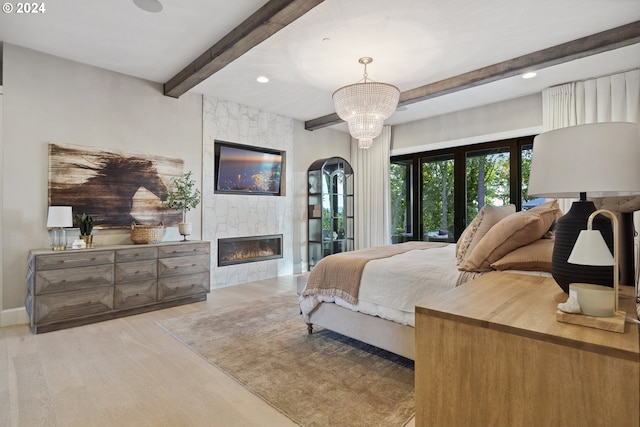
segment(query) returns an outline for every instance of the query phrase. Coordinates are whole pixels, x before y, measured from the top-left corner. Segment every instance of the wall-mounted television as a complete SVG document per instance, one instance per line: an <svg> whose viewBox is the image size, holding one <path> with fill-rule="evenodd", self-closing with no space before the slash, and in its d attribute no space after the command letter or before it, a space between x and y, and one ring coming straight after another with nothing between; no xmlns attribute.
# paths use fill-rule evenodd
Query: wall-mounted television
<svg viewBox="0 0 640 427"><path fill-rule="evenodd" d="M274 195L281 195L282 187L282 170L285 159L285 153L280 151L225 142L215 141L215 192L218 193Z"/></svg>

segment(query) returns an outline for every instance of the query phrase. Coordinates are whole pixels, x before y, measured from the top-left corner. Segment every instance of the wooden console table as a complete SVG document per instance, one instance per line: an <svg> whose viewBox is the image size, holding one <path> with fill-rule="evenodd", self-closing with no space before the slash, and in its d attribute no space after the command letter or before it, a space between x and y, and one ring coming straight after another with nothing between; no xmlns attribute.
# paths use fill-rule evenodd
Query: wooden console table
<svg viewBox="0 0 640 427"><path fill-rule="evenodd" d="M640 426L640 349L638 324L626 323L624 334L595 329L556 321L557 304L566 300L567 296L551 278L497 272L487 274L467 284L427 300L416 307L416 426ZM631 287L621 287L621 292L630 297L620 299L620 310L626 310L630 317L636 314Z"/></svg>
<svg viewBox="0 0 640 427"><path fill-rule="evenodd" d="M93 249L71 250L64 251L30 250L28 261L27 285L28 291L25 303L32 331L36 333L56 330L193 302L206 300L210 287L210 243L201 241L169 242L155 244L106 246Z"/></svg>

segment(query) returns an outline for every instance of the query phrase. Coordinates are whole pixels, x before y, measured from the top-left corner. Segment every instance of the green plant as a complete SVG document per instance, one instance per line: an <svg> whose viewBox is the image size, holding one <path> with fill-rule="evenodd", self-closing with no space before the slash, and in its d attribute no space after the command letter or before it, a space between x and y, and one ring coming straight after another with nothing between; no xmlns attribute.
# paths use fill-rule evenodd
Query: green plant
<svg viewBox="0 0 640 427"><path fill-rule="evenodd" d="M86 236L91 235L94 225L94 221L92 217L87 215L84 212L82 215L76 214L75 217L76 222L80 230L80 235Z"/></svg>
<svg viewBox="0 0 640 427"><path fill-rule="evenodd" d="M196 182L191 178L192 172L190 171L185 174L183 178L172 178L171 182L173 186L173 190L168 195L165 204L168 208L181 210L183 214L183 223L186 219L186 213L190 210L196 208L200 202L201 193L198 189L194 188Z"/></svg>

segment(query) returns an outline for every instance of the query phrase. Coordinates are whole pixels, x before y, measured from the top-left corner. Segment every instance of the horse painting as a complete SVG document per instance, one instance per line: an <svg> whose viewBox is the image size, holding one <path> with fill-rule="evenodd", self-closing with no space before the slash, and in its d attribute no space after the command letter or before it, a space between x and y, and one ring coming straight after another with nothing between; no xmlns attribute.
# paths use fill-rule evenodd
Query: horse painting
<svg viewBox="0 0 640 427"><path fill-rule="evenodd" d="M150 158L103 150L55 144L49 144L49 205L61 205L72 206L74 215L85 213L92 216L97 227L107 228L130 227L131 223L144 224L175 224L181 220L180 213L165 208L162 203L168 196L168 186L172 177L182 177L182 160L155 156ZM164 173L159 173L159 168L163 169Z"/></svg>

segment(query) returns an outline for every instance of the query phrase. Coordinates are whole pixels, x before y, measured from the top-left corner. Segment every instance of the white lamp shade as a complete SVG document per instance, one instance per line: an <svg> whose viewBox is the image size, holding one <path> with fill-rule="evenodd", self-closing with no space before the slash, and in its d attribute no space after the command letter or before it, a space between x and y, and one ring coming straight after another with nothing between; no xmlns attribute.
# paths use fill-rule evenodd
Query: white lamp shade
<svg viewBox="0 0 640 427"><path fill-rule="evenodd" d="M624 196L640 194L640 168L637 163L640 158L640 126L634 123L618 122L606 122L566 127L542 133L534 139L528 191L529 196L540 197L576 198L581 192L587 193L587 197L605 197Z"/></svg>
<svg viewBox="0 0 640 427"><path fill-rule="evenodd" d="M47 227L51 228L58 227L73 227L72 206L50 206L48 209Z"/></svg>
<svg viewBox="0 0 640 427"><path fill-rule="evenodd" d="M573 264L597 266L614 266L614 258L609 249L600 231L598 230L582 230L580 233L567 262Z"/></svg>

